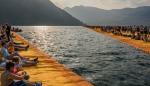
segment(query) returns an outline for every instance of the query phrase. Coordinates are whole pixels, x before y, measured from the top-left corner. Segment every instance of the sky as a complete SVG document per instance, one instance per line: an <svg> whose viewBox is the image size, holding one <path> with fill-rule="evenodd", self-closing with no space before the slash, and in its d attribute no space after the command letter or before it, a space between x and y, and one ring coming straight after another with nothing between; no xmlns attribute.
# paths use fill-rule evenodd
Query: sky
<svg viewBox="0 0 150 86"><path fill-rule="evenodd" d="M58 6L63 9L63 8L68 7L80 6L80 5L84 6L88 6L95 7L108 10L112 9L116 9L129 8L133 8L143 6L150 6L150 0L49 0L51 1Z"/></svg>

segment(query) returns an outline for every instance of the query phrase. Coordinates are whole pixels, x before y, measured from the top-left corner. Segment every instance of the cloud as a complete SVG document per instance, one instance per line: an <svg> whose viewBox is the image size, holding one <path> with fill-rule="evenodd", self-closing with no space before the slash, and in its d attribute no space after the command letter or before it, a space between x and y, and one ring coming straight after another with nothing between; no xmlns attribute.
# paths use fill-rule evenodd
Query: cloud
<svg viewBox="0 0 150 86"><path fill-rule="evenodd" d="M135 8L133 7L146 6L150 6L150 0L50 0L53 2L58 6L62 8L69 7L80 6L78 5L89 6L96 7L104 9L118 9L130 7Z"/></svg>

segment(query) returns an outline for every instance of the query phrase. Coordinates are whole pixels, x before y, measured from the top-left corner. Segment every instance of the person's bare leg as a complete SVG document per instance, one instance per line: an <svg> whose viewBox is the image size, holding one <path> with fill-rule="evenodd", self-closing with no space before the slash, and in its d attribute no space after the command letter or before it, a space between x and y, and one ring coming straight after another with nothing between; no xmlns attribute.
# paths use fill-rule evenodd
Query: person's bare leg
<svg viewBox="0 0 150 86"><path fill-rule="evenodd" d="M17 52L15 52L11 55L16 56L18 56L22 59L27 59L23 57Z"/></svg>
<svg viewBox="0 0 150 86"><path fill-rule="evenodd" d="M33 64L37 63L36 64L38 63L38 57L34 58L33 60L29 60L29 58L22 57L19 53L15 52L9 56L11 56L11 60L14 56L19 56L21 58L19 59L26 60L28 63L28 60L30 64L32 61L32 65ZM34 62L35 62L35 63L34 63Z"/></svg>
<svg viewBox="0 0 150 86"><path fill-rule="evenodd" d="M27 50L29 47L29 45L25 46L22 46L16 45L14 46L16 50Z"/></svg>
<svg viewBox="0 0 150 86"><path fill-rule="evenodd" d="M14 45L15 48L28 48L29 46L30 45L24 46Z"/></svg>
<svg viewBox="0 0 150 86"><path fill-rule="evenodd" d="M37 62L31 61L26 61L25 64L21 65L24 67L36 66L37 64Z"/></svg>

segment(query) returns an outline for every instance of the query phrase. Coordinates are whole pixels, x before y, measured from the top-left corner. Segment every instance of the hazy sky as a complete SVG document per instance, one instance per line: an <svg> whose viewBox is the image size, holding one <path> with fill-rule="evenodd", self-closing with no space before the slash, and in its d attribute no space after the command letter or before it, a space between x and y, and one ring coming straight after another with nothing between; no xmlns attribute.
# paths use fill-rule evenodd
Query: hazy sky
<svg viewBox="0 0 150 86"><path fill-rule="evenodd" d="M146 6L150 6L150 0L50 0L55 4L60 7L63 8L67 7L80 6L78 5L89 6L96 7L104 9L119 9L129 7L133 7Z"/></svg>

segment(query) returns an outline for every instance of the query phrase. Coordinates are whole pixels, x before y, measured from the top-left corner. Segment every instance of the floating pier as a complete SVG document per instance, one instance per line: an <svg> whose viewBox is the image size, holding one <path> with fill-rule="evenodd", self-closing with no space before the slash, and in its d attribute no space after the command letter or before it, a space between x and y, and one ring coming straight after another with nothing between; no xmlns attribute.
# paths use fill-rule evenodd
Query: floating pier
<svg viewBox="0 0 150 86"><path fill-rule="evenodd" d="M36 57L40 58L39 59L39 64L37 66L29 67L25 67L24 69L30 76L30 81L42 81L43 85L44 86L93 86L93 85L84 79L80 76L73 72L68 68L67 68L63 65L59 63L54 59L50 56L49 56L43 52L41 51L31 44L29 44L27 40L26 40L22 37L15 33L14 34L15 38L14 39L23 43L24 44L28 44L30 45L30 49L29 47L28 51L21 51L19 52L22 56L31 58ZM0 71L0 75L2 72L3 71Z"/></svg>
<svg viewBox="0 0 150 86"><path fill-rule="evenodd" d="M149 42L145 42L141 40L138 40L132 39L128 37L126 37L115 35L114 34L101 31L100 27L91 27L89 28L97 32L105 35L117 40L121 42L129 45L136 48L137 49L138 49L148 54L150 54L150 43Z"/></svg>

